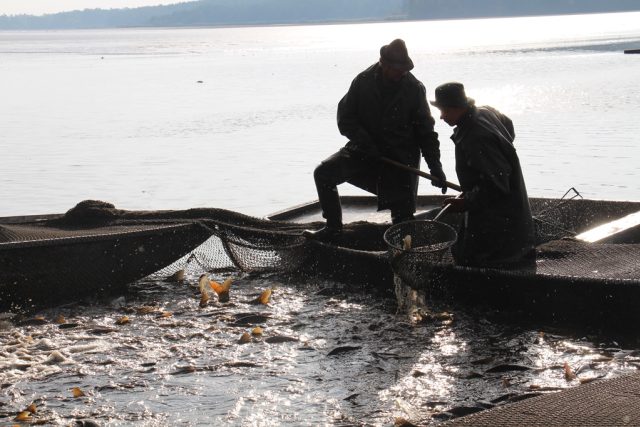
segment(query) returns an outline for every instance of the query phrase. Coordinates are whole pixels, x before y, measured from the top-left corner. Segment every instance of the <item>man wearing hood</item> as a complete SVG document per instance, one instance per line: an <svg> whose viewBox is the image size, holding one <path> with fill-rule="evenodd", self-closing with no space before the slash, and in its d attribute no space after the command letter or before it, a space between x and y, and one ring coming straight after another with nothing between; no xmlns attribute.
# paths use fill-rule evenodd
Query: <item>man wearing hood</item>
<svg viewBox="0 0 640 427"><path fill-rule="evenodd" d="M318 231L306 232L307 236L320 239L330 239L340 234L342 227L342 214L337 185L348 182L378 196L378 210L390 209L393 224L412 219L416 208L417 176L393 166L382 163L379 158L383 156L414 168L419 168L421 154L425 159L432 175L438 179L432 184L446 191L446 178L440 162L439 142L427 101L425 87L410 72L413 66L404 41L397 39L380 48L380 60L356 76L347 93L338 104L337 120L340 133L348 138L349 142L341 150L322 162L314 171L314 178L326 226Z"/></svg>
<svg viewBox="0 0 640 427"><path fill-rule="evenodd" d="M529 262L533 259L535 234L528 196L519 160L513 143L515 136L513 123L508 117L489 106L476 107L473 99L467 97L463 85L457 82L450 82L437 87L435 93L436 101L430 103L441 110L441 119L456 129L451 137L455 145L456 171L462 190L462 197L446 199L445 206L449 205L449 211L464 213L457 240L452 250L455 261L461 265L506 268Z"/></svg>

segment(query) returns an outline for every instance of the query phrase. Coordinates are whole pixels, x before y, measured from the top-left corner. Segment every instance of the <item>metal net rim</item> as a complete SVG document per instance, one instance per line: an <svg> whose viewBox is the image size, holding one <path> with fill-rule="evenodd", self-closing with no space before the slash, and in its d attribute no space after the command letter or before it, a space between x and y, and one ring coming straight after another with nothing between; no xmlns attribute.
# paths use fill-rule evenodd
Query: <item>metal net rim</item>
<svg viewBox="0 0 640 427"><path fill-rule="evenodd" d="M425 254L441 252L447 250L453 246L457 239L457 232L453 227L443 222L431 220L412 220L393 225L386 230L383 236L383 238L388 247L396 251L407 254ZM398 229L406 226L409 224L432 224L442 229L451 234L452 238L445 241L432 243L426 247L422 246L415 248L404 249L404 248L393 243L390 236Z"/></svg>

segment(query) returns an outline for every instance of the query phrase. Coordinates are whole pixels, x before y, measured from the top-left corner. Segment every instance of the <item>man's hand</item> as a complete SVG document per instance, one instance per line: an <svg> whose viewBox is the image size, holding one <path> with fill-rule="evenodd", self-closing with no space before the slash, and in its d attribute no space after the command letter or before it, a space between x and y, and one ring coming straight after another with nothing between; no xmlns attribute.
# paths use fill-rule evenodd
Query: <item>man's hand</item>
<svg viewBox="0 0 640 427"><path fill-rule="evenodd" d="M438 168L439 169L434 169L430 170L430 174L434 176L437 179L431 181L433 186L440 188L441 188L442 194L446 194L447 190L446 181L446 176L442 169Z"/></svg>
<svg viewBox="0 0 640 427"><path fill-rule="evenodd" d="M463 196L459 196L455 198L448 198L444 200L443 204L443 208L448 206L448 208L447 208L449 212L464 212L465 210L465 204Z"/></svg>

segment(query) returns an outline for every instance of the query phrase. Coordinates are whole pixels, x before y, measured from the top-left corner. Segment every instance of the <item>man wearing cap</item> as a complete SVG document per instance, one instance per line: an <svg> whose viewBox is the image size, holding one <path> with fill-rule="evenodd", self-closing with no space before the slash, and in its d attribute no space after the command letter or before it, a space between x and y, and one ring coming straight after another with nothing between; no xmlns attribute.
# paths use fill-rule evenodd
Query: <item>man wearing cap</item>
<svg viewBox="0 0 640 427"><path fill-rule="evenodd" d="M318 231L304 233L309 237L329 239L338 235L342 229L342 214L337 185L348 182L378 196L378 210L390 209L393 224L414 218L417 189L417 177L410 173L378 161L380 155L414 168L419 168L421 154L425 159L432 175L438 179L432 184L446 191L445 178L440 161L439 142L423 84L409 72L414 67L403 40L397 39L380 48L380 60L356 76L347 93L338 104L337 120L340 133L348 138L349 142L340 150L322 162L314 171L314 178L326 226Z"/></svg>
<svg viewBox="0 0 640 427"><path fill-rule="evenodd" d="M462 190L462 197L445 199L445 206L449 205L449 212L464 212L464 219L460 227L457 241L452 250L456 263L463 265L507 268L528 263L533 259L535 243L534 227L527 192L518 157L513 144L515 133L512 121L508 117L489 106L476 107L473 99L467 97L463 85L457 82L450 82L437 87L435 93L436 101L430 103L440 109L442 120L455 128L451 138L455 145L456 171Z"/></svg>

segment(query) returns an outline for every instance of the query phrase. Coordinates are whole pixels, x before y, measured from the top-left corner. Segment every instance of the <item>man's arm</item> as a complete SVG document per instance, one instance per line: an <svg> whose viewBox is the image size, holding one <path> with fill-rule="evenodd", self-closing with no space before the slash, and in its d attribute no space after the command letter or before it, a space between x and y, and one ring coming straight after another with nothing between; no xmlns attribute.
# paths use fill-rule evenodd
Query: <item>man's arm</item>
<svg viewBox="0 0 640 427"><path fill-rule="evenodd" d="M357 150L369 152L376 150L375 143L370 135L362 125L359 119L358 110L359 110L360 82L361 77L357 76L353 81L348 91L340 101L338 105L337 114L337 122L340 133L349 139L348 147Z"/></svg>
<svg viewBox="0 0 640 427"><path fill-rule="evenodd" d="M415 132L415 136L423 156L430 170L434 171L438 169L442 170L442 165L440 161L440 155L438 135L434 130L435 121L431 114L430 109L426 100L426 91L424 85L419 83L418 107L414 114L414 120L413 124Z"/></svg>
<svg viewBox="0 0 640 427"><path fill-rule="evenodd" d="M423 157L432 175L438 178L439 181L432 181L433 186L441 188L444 195L447 190L446 183L446 176L441 165L438 135L434 130L435 121L431 114L426 98L426 89L419 81L418 108L414 117L414 123L415 135Z"/></svg>

